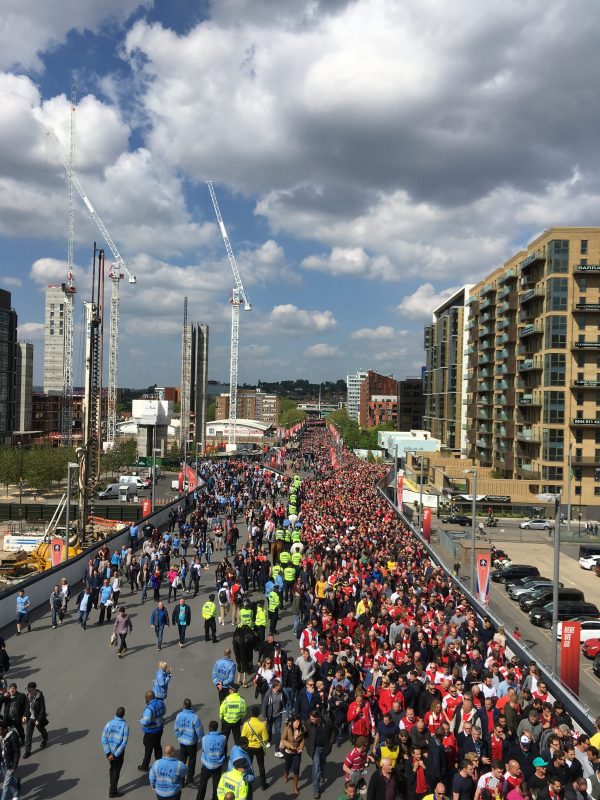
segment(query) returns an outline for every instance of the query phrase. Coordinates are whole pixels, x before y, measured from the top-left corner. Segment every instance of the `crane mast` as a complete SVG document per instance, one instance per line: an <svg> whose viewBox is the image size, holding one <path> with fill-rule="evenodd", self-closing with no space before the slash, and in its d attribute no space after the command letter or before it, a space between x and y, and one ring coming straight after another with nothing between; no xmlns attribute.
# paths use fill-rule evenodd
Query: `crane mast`
<svg viewBox="0 0 600 800"><path fill-rule="evenodd" d="M234 285L230 297L230 303L232 308L231 329L230 383L229 418L229 425L228 448L231 452L236 450L237 404L238 372L239 333L240 306L243 302L245 310L250 311L252 307L245 292L235 257L220 210L212 182L208 180L207 184L212 202L234 278Z"/></svg>
<svg viewBox="0 0 600 800"><path fill-rule="evenodd" d="M77 191L110 250L114 259L108 275L112 284L110 311L109 345L108 388L108 400L106 434L106 440L109 447L114 446L116 439L116 409L118 378L118 349L120 314L120 281L127 275L129 284L135 284L138 279L131 273L102 220L96 211L69 163L63 155L58 138L52 129L46 129L48 135L56 146L59 156L68 176L70 185ZM72 363L72 337L71 339L71 365Z"/></svg>
<svg viewBox="0 0 600 800"><path fill-rule="evenodd" d="M74 229L74 184L72 179L76 152L75 124L76 118L76 86L72 85L71 94L70 137L70 146L68 168L69 179L68 184L69 189L68 216L67 265L67 272L66 281L63 286L65 295L63 321L64 350L63 359L63 400L61 412L61 433L63 441L68 447L71 443L72 435L73 405L73 348L74 298L75 290L73 273Z"/></svg>

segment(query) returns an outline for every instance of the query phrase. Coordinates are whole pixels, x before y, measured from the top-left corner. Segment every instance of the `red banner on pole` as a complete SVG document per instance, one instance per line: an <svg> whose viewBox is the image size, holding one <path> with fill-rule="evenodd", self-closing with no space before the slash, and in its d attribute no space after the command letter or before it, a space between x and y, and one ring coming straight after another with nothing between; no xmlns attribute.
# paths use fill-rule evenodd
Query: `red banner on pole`
<svg viewBox="0 0 600 800"><path fill-rule="evenodd" d="M152 511L152 501L149 499L144 499L142 502L142 517L144 518L150 515Z"/></svg>
<svg viewBox="0 0 600 800"><path fill-rule="evenodd" d="M491 553L481 553L476 555L476 596L479 601L487 606L489 599L489 581L491 561Z"/></svg>
<svg viewBox="0 0 600 800"><path fill-rule="evenodd" d="M431 508L424 508L422 515L422 523L423 535L427 542L430 542L431 534Z"/></svg>
<svg viewBox="0 0 600 800"><path fill-rule="evenodd" d="M397 478L397 489L398 507L401 508L403 500L403 474L398 473Z"/></svg>
<svg viewBox="0 0 600 800"><path fill-rule="evenodd" d="M579 694L580 662L580 652L581 622L565 622L562 623L562 637L561 654L560 675L561 681L571 689L575 694Z"/></svg>
<svg viewBox="0 0 600 800"><path fill-rule="evenodd" d="M52 538L51 543L51 551L52 565L53 567L61 565L62 560L63 540L59 538Z"/></svg>

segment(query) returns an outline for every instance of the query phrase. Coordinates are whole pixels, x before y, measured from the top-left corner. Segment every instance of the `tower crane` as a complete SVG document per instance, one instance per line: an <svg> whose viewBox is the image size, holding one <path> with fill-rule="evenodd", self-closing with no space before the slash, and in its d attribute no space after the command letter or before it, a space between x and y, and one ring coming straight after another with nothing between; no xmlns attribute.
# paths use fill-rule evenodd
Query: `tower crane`
<svg viewBox="0 0 600 800"><path fill-rule="evenodd" d="M228 450L235 453L236 447L237 401L238 362L240 306L243 302L245 311L250 311L252 307L246 295L231 244L224 224L212 182L208 180L207 184L216 216L234 277L234 285L230 297L230 303L232 308L231 333L230 380L229 423Z"/></svg>
<svg viewBox="0 0 600 800"><path fill-rule="evenodd" d="M69 163L64 156L57 135L50 129L46 128L46 132L56 147L70 182L79 194L90 215L96 224L113 256L114 260L110 268L108 276L112 283L110 315L109 344L108 389L108 404L106 434L106 440L109 447L115 446L116 438L116 409L118 370L118 353L120 298L120 281L127 275L129 284L137 284L137 277L131 273L102 220L96 211Z"/></svg>
<svg viewBox="0 0 600 800"><path fill-rule="evenodd" d="M67 250L67 274L66 281L63 285L65 296L63 320L64 324L63 339L64 344L63 367L63 400L61 412L61 433L64 442L67 446L71 445L73 413L72 407L73 401L73 334L74 312L74 295L76 291L73 275L74 216L74 187L72 178L75 159L76 144L75 137L76 103L76 86L72 85L71 93L70 139L69 170L68 237Z"/></svg>

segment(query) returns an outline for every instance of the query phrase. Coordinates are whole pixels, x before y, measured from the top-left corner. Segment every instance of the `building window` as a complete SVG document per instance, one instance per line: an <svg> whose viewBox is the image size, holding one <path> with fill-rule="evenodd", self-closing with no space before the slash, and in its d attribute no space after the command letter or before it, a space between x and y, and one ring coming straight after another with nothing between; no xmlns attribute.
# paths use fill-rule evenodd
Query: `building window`
<svg viewBox="0 0 600 800"><path fill-rule="evenodd" d="M543 479L550 481L563 481L563 467L553 466L544 466L542 471Z"/></svg>
<svg viewBox="0 0 600 800"><path fill-rule="evenodd" d="M543 429L543 460L553 462L562 462L564 459L564 430L560 429Z"/></svg>
<svg viewBox="0 0 600 800"><path fill-rule="evenodd" d="M580 245L580 253L584 255L588 253L588 240L586 239L582 239Z"/></svg>
<svg viewBox="0 0 600 800"><path fill-rule="evenodd" d="M587 278L585 277L580 277L579 280L579 291L582 292L586 292L587 290Z"/></svg>
<svg viewBox="0 0 600 800"><path fill-rule="evenodd" d="M594 495L596 496L600 496L600 487L594 487Z"/></svg>
<svg viewBox="0 0 600 800"><path fill-rule="evenodd" d="M600 482L600 470L599 468L595 468L594 473L594 481L596 482Z"/></svg>
<svg viewBox="0 0 600 800"><path fill-rule="evenodd" d="M546 318L546 349L562 348L566 348L567 328L567 317L562 315L560 316L551 316Z"/></svg>
<svg viewBox="0 0 600 800"><path fill-rule="evenodd" d="M552 278L547 281L546 290L546 311L566 311L568 306L568 278Z"/></svg>
<svg viewBox="0 0 600 800"><path fill-rule="evenodd" d="M560 273L568 273L569 247L569 240L553 240L548 243L546 260L547 268L547 274Z"/></svg>
<svg viewBox="0 0 600 800"><path fill-rule="evenodd" d="M575 433L575 442L578 444L582 444L584 440L584 434L582 430L576 430Z"/></svg>
<svg viewBox="0 0 600 800"><path fill-rule="evenodd" d="M544 358L544 368L545 386L565 386L566 356L563 354L553 354L546 354Z"/></svg>
<svg viewBox="0 0 600 800"><path fill-rule="evenodd" d="M544 422L550 424L564 424L564 392L551 391L544 393Z"/></svg>

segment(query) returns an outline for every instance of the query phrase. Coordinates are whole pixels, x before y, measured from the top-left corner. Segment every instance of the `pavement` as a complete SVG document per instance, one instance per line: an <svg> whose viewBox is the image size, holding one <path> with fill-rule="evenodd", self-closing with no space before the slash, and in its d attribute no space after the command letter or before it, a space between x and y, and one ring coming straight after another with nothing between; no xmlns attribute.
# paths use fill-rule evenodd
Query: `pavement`
<svg viewBox="0 0 600 800"><path fill-rule="evenodd" d="M192 616L188 646L181 650L177 645L176 629L168 628L162 651L158 654L150 616L155 603L148 601L142 606L139 593L131 596L126 586L120 598L131 616L134 628L128 639L129 650L126 658L118 659L115 648L109 645L112 625L97 626L98 611L93 611L86 632L78 625L75 611L71 610L63 625L52 631L48 612L34 613L32 631L16 638L14 628L2 630L12 666L6 677L24 691L28 681L35 680L45 695L49 721L49 746L44 750L39 750L39 737L35 738L32 756L18 767L23 787L22 796L31 800L103 798L108 796L108 765L100 745L101 730L120 704L125 706L130 735L119 789L131 800L154 798L146 774L137 770L143 751L139 721L145 705L144 694L150 689L159 659L168 661L173 673L167 701L167 722L162 742L177 745L172 724L186 697L190 698L206 730L211 719L218 719L218 698L210 677L214 663L231 643L233 626L218 627L219 643L205 643L201 607L214 587L214 570L202 571L200 594L189 600ZM290 784L283 784L283 760L275 759L271 747L266 754L267 781L272 785L265 791L255 790L255 797L282 800L291 796ZM327 782L322 793L323 800L335 800L343 790L341 763L350 748L345 742L341 749L334 747L326 772ZM291 614L284 612L278 639L296 658L299 653L298 642L291 632ZM301 768L301 796L312 797L311 762L305 753ZM241 691L250 708L254 701L254 687ZM195 800L196 788L185 788L181 800Z"/></svg>

